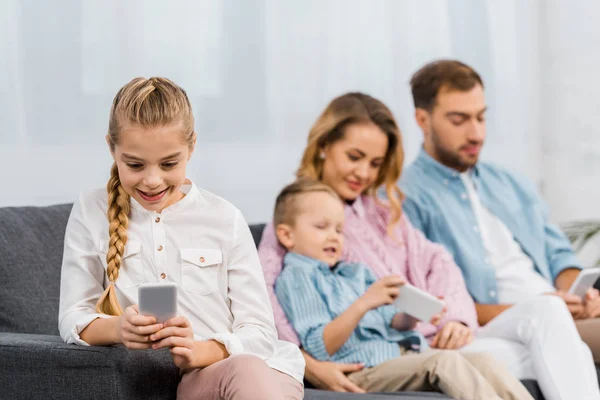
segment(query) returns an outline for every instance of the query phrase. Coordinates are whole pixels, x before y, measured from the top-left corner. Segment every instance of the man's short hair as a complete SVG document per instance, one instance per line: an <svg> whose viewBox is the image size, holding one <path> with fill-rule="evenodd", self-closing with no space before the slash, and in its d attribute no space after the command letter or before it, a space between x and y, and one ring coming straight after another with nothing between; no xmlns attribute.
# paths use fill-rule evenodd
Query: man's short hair
<svg viewBox="0 0 600 400"><path fill-rule="evenodd" d="M478 84L484 86L482 79L474 69L467 65L456 60L450 60L442 59L427 64L417 71L412 77L410 82L414 104L415 108L421 108L431 112L435 104L437 96L442 88L446 88L451 90L466 91L470 90Z"/></svg>

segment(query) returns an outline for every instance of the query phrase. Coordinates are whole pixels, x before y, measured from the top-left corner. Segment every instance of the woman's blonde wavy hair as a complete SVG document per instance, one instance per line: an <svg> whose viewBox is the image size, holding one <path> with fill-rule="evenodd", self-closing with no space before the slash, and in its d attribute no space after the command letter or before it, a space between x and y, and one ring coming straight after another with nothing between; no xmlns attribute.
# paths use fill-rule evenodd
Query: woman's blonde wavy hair
<svg viewBox="0 0 600 400"><path fill-rule="evenodd" d="M194 139L194 119L190 103L185 91L167 78L153 77L148 79L142 78L135 78L120 89L114 98L110 112L108 134L109 145L113 153L119 141L120 135L125 127L135 125L146 127L155 127L179 123L188 143L192 148ZM114 284L117 279L128 237L127 232L130 208L130 198L122 186L120 180L117 166L115 162L111 169L111 175L107 185L108 198L109 244L106 260L107 264L107 275L110 283L98 301L96 307L97 312L110 315L121 315L123 311L118 302L114 288Z"/></svg>
<svg viewBox="0 0 600 400"><path fill-rule="evenodd" d="M295 175L300 178L322 179L324 160L319 156L323 148L340 140L344 137L344 130L348 125L356 123L372 123L376 125L384 132L388 139L388 146L386 154L378 175L373 185L366 190L367 194L373 196L381 203L376 194L380 187L385 186L388 201L386 205L391 210L391 217L388 226L388 235L392 232L394 225L401 219L403 194L397 186L397 182L401 174L404 157L400 130L390 110L380 101L366 94L355 92L342 95L332 100L311 128L308 138L308 142L303 155L300 166Z"/></svg>

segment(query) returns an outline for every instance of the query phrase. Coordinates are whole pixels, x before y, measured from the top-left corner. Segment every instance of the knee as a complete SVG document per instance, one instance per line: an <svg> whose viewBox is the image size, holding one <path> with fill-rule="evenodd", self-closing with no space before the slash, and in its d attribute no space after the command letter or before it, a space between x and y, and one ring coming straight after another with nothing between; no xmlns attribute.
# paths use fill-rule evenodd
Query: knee
<svg viewBox="0 0 600 400"><path fill-rule="evenodd" d="M270 370L270 367L260 358L256 356L244 354L240 355L233 356L229 359L227 364L228 370L231 374L240 375L255 375L259 376Z"/></svg>
<svg viewBox="0 0 600 400"><path fill-rule="evenodd" d="M541 296L537 296L533 301L530 313L533 319L542 320L555 323L562 318L569 319L573 319L565 302L560 297L551 295L543 295Z"/></svg>
<svg viewBox="0 0 600 400"><path fill-rule="evenodd" d="M499 363L498 361L492 354L484 352L479 353L478 351L474 353L466 353L462 355L475 367L479 370L483 370L488 369L493 367Z"/></svg>
<svg viewBox="0 0 600 400"><path fill-rule="evenodd" d="M440 351L436 353L429 357L425 363L425 367L430 371L434 370L451 368L455 368L466 360L463 357L460 353L456 351L449 350L447 351Z"/></svg>

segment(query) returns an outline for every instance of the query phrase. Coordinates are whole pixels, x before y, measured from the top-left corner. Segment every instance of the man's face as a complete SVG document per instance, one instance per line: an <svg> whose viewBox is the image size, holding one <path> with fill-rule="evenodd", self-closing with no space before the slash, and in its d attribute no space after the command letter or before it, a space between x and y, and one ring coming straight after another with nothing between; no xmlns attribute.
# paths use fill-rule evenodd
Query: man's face
<svg viewBox="0 0 600 400"><path fill-rule="evenodd" d="M417 109L417 120L425 135L425 150L435 159L444 165L462 172L470 168L476 164L486 136L485 116L486 108L484 92L482 85L477 85L470 90L460 91L442 87L437 96L436 101L431 112L421 109Z"/></svg>

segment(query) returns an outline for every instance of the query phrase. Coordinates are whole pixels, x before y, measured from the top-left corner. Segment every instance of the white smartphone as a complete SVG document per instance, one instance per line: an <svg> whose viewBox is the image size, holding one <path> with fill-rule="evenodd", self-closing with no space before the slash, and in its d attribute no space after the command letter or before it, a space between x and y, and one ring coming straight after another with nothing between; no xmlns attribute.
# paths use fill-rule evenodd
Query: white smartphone
<svg viewBox="0 0 600 400"><path fill-rule="evenodd" d="M405 313L424 322L429 322L433 316L441 312L444 306L444 302L436 297L407 283L400 287L400 295L395 299L394 304L400 311Z"/></svg>
<svg viewBox="0 0 600 400"><path fill-rule="evenodd" d="M177 315L177 287L175 283L169 282L167 283L145 283L140 285L138 289L138 305L139 313L143 315L154 316L158 323L162 323Z"/></svg>
<svg viewBox="0 0 600 400"><path fill-rule="evenodd" d="M582 298L584 297L588 289L592 288L597 280L600 278L600 266L595 268L587 268L582 270L573 283L570 288L568 293L576 295Z"/></svg>

